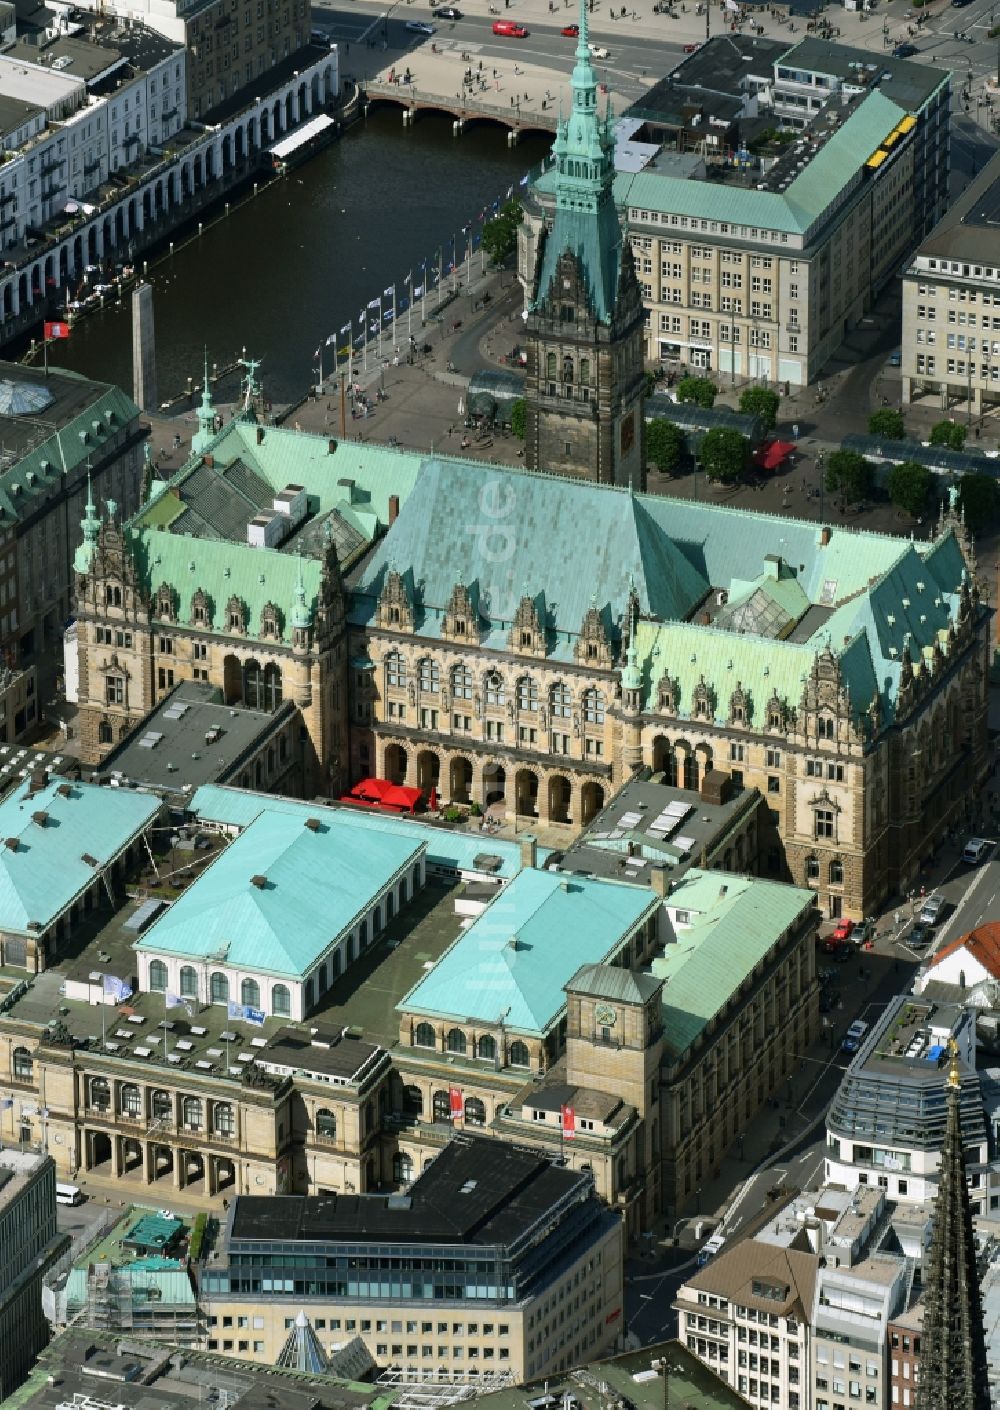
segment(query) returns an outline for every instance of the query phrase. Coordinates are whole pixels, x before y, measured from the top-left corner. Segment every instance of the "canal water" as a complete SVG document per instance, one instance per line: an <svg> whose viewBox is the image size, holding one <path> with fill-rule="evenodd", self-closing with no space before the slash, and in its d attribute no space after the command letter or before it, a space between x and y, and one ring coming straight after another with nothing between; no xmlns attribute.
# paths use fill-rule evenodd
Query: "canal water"
<svg viewBox="0 0 1000 1410"><path fill-rule="evenodd" d="M545 157L552 140L542 134L526 136L517 148L507 148L505 130L493 125L476 126L455 139L450 120L427 115L405 130L397 108L381 108L346 133L344 137L152 269L159 394L161 401L184 390L188 376L200 380L203 350L222 368L242 353L261 359L265 391L276 403L296 399L311 381L316 347L352 319L394 282L401 298L407 275L443 247L446 267L454 238L469 221L477 228L481 214ZM54 362L132 388L130 298L75 324L70 340L51 350ZM333 347L325 350L325 369L331 368Z"/></svg>

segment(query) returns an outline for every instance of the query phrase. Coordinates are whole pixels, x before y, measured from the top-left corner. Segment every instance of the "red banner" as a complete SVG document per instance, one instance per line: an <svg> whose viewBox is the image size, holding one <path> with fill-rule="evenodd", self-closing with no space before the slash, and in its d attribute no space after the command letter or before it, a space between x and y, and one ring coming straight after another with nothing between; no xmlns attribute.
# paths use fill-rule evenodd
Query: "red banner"
<svg viewBox="0 0 1000 1410"><path fill-rule="evenodd" d="M561 1110L562 1132L564 1139L573 1139L575 1136L575 1109L569 1105L562 1105Z"/></svg>
<svg viewBox="0 0 1000 1410"><path fill-rule="evenodd" d="M44 322L44 336L46 340L55 339L68 339L70 335L70 327L68 323L62 322Z"/></svg>
<svg viewBox="0 0 1000 1410"><path fill-rule="evenodd" d="M450 1116L453 1121L462 1119L464 1112L462 1092L458 1089L453 1087L449 1089L450 1109Z"/></svg>

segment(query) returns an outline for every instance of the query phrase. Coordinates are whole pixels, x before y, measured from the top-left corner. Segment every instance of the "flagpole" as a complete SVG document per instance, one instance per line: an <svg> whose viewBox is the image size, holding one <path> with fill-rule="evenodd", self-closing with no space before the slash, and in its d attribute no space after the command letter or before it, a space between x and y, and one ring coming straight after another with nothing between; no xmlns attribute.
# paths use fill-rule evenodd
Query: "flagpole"
<svg viewBox="0 0 1000 1410"><path fill-rule="evenodd" d="M452 292L454 295L457 291L457 235L453 235L452 240L452 258L451 262L452 268Z"/></svg>
<svg viewBox="0 0 1000 1410"><path fill-rule="evenodd" d="M353 382L353 349L354 345L353 334L353 316L349 326L348 361L348 381Z"/></svg>
<svg viewBox="0 0 1000 1410"><path fill-rule="evenodd" d="M443 278L443 245L439 247L438 258L438 268L437 291L438 296L437 309L440 310Z"/></svg>
<svg viewBox="0 0 1000 1410"><path fill-rule="evenodd" d="M48 354L47 350L48 346L48 339L45 335L44 324L43 325L43 354L44 374L45 378L48 378Z"/></svg>
<svg viewBox="0 0 1000 1410"><path fill-rule="evenodd" d="M397 348L397 334L396 325L398 313L397 305L396 286L394 281L392 288L392 315L393 346L394 352Z"/></svg>
<svg viewBox="0 0 1000 1410"><path fill-rule="evenodd" d="M369 312L366 306L364 313L364 321L363 362L363 372L367 372L367 358L369 331Z"/></svg>
<svg viewBox="0 0 1000 1410"><path fill-rule="evenodd" d="M413 299L412 276L412 269L408 277L407 330L407 335L408 343L412 343L412 307Z"/></svg>
<svg viewBox="0 0 1000 1410"><path fill-rule="evenodd" d="M383 295L378 296L378 322L377 345L377 356L380 364L382 360L382 301Z"/></svg>
<svg viewBox="0 0 1000 1410"><path fill-rule="evenodd" d="M427 264L426 260L421 264L422 276L421 293L422 303L421 314L422 324L426 325L426 295L428 279Z"/></svg>

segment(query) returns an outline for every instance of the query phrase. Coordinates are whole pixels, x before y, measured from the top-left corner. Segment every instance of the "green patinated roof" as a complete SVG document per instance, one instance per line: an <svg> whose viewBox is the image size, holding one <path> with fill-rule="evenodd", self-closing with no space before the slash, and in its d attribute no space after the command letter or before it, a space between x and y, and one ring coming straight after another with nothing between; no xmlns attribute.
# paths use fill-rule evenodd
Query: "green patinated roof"
<svg viewBox="0 0 1000 1410"><path fill-rule="evenodd" d="M616 200L629 207L786 232L805 236L838 196L863 171L865 163L907 112L878 91L871 91L782 193L734 185L682 179L653 171L618 175L615 184Z"/></svg>
<svg viewBox="0 0 1000 1410"><path fill-rule="evenodd" d="M16 848L0 844L0 930L24 934L34 922L44 928L93 883L100 870L152 821L159 809L159 799L148 795L56 779L31 795L29 779L0 802L0 839L17 839ZM44 821L33 820L44 814Z"/></svg>
<svg viewBox="0 0 1000 1410"><path fill-rule="evenodd" d="M339 812L323 809L293 813L266 807L149 929L134 947L141 951L206 958L226 947L226 965L287 978L303 979L324 955L372 904L379 891L422 853L422 839L379 834L354 826L352 819ZM309 816L318 818L316 829L304 825ZM265 877L264 886L254 885L253 877Z"/></svg>
<svg viewBox="0 0 1000 1410"><path fill-rule="evenodd" d="M99 459L108 440L120 434L140 413L135 405L118 387L96 383L60 368L59 380L69 379L94 390L95 396L82 411L25 453L9 468L0 473L0 509L3 515L18 520L35 511L37 500L51 495L66 476L76 480L87 459ZM39 425L46 424L43 412L39 418Z"/></svg>
<svg viewBox="0 0 1000 1410"><path fill-rule="evenodd" d="M244 602L248 613L247 636L259 636L262 609L269 601L277 605L282 639L290 643L300 561L307 606L313 611L319 594L323 566L317 558L266 550L220 540L182 536L150 529L130 533L130 546L138 569L152 594L165 582L177 592L177 619L185 623L192 619L192 598L199 589L208 596L211 616L208 630L228 633L227 604L233 595Z"/></svg>
<svg viewBox="0 0 1000 1410"><path fill-rule="evenodd" d="M666 1046L675 1058L682 1055L786 930L815 903L813 891L766 880L691 869L674 884L666 906L689 912L690 926L676 928L676 943L667 945L664 957L652 960L652 975L664 981L662 1000Z"/></svg>
<svg viewBox="0 0 1000 1410"><path fill-rule="evenodd" d="M457 581L477 591L481 616L488 622L483 644L501 649L523 594L543 591L552 655L571 660L573 644L593 600L605 617L606 628L616 637L629 592L630 575L634 580L642 612L663 617L687 615L707 592L709 583L655 521L653 497L491 466L491 494L484 496L482 466L470 462L430 460L423 466L418 489L365 567L353 596L352 621L370 621L386 575L392 567L405 568L419 586L416 630L431 637L439 633L446 606ZM455 525L453 532L441 533L441 524Z"/></svg>
<svg viewBox="0 0 1000 1410"><path fill-rule="evenodd" d="M501 1018L509 1030L541 1037L551 1028L565 1008L565 983L585 964L612 958L645 915L660 901L652 893L632 885L526 869L508 884L397 1007L400 1012L452 1017L458 1022L473 1020L496 1024Z"/></svg>

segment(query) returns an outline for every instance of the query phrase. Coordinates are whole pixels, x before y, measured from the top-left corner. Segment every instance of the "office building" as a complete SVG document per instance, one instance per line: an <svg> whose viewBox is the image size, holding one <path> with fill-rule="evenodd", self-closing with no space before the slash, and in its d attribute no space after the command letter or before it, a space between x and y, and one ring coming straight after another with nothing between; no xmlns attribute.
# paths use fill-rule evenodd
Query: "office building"
<svg viewBox="0 0 1000 1410"><path fill-rule="evenodd" d="M1000 158L993 157L967 186L916 248L902 276L901 390L903 403L931 398L945 414L955 403L962 405L967 418L979 417L1000 397L1000 268L995 239L996 222L1000 211Z"/></svg>
<svg viewBox="0 0 1000 1410"><path fill-rule="evenodd" d="M247 1328L245 1354L268 1363L276 1357L299 1310L306 1309L315 1329L362 1338L380 1369L393 1365L412 1378L426 1370L439 1379L480 1386L496 1378L519 1381L563 1370L616 1348L623 1330L622 1237L620 1218L598 1202L589 1175L560 1168L533 1151L464 1134L450 1141L404 1196L240 1197L233 1202L212 1259L202 1269L201 1294L208 1320L210 1349L234 1350L240 1325Z"/></svg>
<svg viewBox="0 0 1000 1410"><path fill-rule="evenodd" d="M48 1342L49 1332L42 1305L43 1277L68 1248L68 1239L57 1232L55 1191L56 1167L50 1156L29 1150L0 1148L0 1398L11 1396L25 1378L36 1356Z"/></svg>

